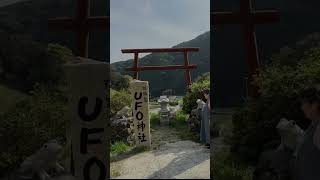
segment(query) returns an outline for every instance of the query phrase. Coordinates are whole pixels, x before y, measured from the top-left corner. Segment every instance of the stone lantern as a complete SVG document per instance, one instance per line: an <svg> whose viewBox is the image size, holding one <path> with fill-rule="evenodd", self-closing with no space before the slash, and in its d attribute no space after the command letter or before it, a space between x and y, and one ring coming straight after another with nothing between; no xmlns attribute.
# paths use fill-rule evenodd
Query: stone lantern
<svg viewBox="0 0 320 180"><path fill-rule="evenodd" d="M158 102L159 102L161 107L160 108L159 115L160 113L160 125L169 125L169 118L170 114L169 103L169 98L168 100L167 96L160 96L159 100L158 98Z"/></svg>

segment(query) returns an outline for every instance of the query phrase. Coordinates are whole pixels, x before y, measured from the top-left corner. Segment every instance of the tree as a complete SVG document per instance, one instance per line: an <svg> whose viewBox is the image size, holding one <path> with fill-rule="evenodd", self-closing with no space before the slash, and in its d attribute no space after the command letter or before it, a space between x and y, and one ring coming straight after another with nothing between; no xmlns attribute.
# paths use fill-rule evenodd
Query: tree
<svg viewBox="0 0 320 180"><path fill-rule="evenodd" d="M202 92L205 89L210 89L210 73L205 73L197 78L197 80L192 84L190 93L189 91L183 99L183 105L182 110L186 113L188 114L191 113L192 109L196 108L197 106L197 102L196 104L197 99L202 99L204 98Z"/></svg>
<svg viewBox="0 0 320 180"><path fill-rule="evenodd" d="M46 45L33 41L31 37L27 35L15 34L9 34L2 32L0 35L1 44L0 49L0 63L2 71L2 79L11 84L19 85L19 88L25 91L31 90L34 84L37 83L56 84L60 82L63 78L63 64L69 61L73 58L72 52L68 49L60 45L56 44L52 44Z"/></svg>
<svg viewBox="0 0 320 180"><path fill-rule="evenodd" d="M267 149L272 149L277 147L280 143L280 139L275 127L281 117L285 118L295 120L299 126L305 129L308 126L309 122L304 116L300 108L299 97L300 92L305 88L320 83L320 49L319 44L313 43L312 36L308 36L303 42L290 50L281 52L273 57L277 57L272 63L263 68L259 76L255 82L259 87L261 95L258 99L249 102L233 116L233 131L232 144L235 155L236 154L244 160L249 161L256 162L261 152Z"/></svg>

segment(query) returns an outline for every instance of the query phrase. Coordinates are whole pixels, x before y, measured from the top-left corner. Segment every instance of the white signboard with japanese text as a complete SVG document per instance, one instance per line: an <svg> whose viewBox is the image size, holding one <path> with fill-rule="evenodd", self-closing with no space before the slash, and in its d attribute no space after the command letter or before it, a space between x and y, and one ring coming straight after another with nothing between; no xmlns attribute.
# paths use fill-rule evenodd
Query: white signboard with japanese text
<svg viewBox="0 0 320 180"><path fill-rule="evenodd" d="M106 129L107 125L107 120L105 115L106 109L106 104L107 100L106 97L109 79L108 74L108 64L106 63L83 58L78 58L77 60L65 66L69 89L69 107L71 122L70 132L71 136L73 173L76 179L81 180L104 180L108 179L109 173L109 164L107 161L107 146L108 146Z"/></svg>
<svg viewBox="0 0 320 180"><path fill-rule="evenodd" d="M133 80L130 84L130 88L131 96L133 101L132 105L134 124L134 130L136 142L137 147L138 146L143 146L150 147L151 145L150 127L149 110L149 85L147 81L145 81Z"/></svg>

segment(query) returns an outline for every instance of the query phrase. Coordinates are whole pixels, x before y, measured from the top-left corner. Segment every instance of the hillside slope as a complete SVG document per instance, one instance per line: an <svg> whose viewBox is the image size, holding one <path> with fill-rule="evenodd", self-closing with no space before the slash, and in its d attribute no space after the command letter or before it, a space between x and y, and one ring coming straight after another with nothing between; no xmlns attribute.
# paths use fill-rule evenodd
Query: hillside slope
<svg viewBox="0 0 320 180"><path fill-rule="evenodd" d="M139 73L139 79L149 81L151 94L154 96L160 96L161 92L167 89L171 89L175 90L176 94L184 94L186 90L186 84L184 74L184 70L173 70L169 71L148 71ZM197 68L191 71L191 73L193 80L198 76L206 72L210 72L210 32L208 31L189 41L184 42L172 47L172 48L193 47L200 47L200 52L194 52L189 55L190 63L198 66ZM139 66L164 65L170 65L183 64L184 62L182 53L153 53L144 57L139 60ZM130 60L118 62L112 64L112 68L116 71L120 72L123 74L132 74L125 71L125 68L132 67L133 60L131 58Z"/></svg>
<svg viewBox="0 0 320 180"><path fill-rule="evenodd" d="M295 45L296 41L300 40L307 35L314 32L320 32L320 23L317 23L320 16L319 8L320 6L320 1L316 0L271 0L267 1L255 1L254 9L277 9L280 13L280 21L278 22L256 25L256 34L260 59L263 64L269 63L271 55L279 52L281 47ZM220 106L230 106L242 104L242 98L245 94L244 87L244 79L247 75L247 63L244 46L244 40L242 28L240 25L220 25L215 27L215 29L212 33L211 50L211 55L213 60L212 67L212 71L214 78L215 95L214 100L215 105ZM211 3L211 9L214 11L219 11L223 10L228 11L235 11L239 10L239 4L240 0L216 0Z"/></svg>

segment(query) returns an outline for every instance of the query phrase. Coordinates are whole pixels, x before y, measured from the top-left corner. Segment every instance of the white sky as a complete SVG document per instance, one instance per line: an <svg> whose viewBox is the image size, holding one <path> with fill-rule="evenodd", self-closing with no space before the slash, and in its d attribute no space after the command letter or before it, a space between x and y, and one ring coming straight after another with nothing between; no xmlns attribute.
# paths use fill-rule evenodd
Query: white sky
<svg viewBox="0 0 320 180"><path fill-rule="evenodd" d="M133 58L133 54L122 54L120 49L133 48L169 48L182 42L190 40L203 33L210 30L210 0L110 0L110 52L111 63L125 60ZM139 54L139 58L147 54Z"/></svg>

